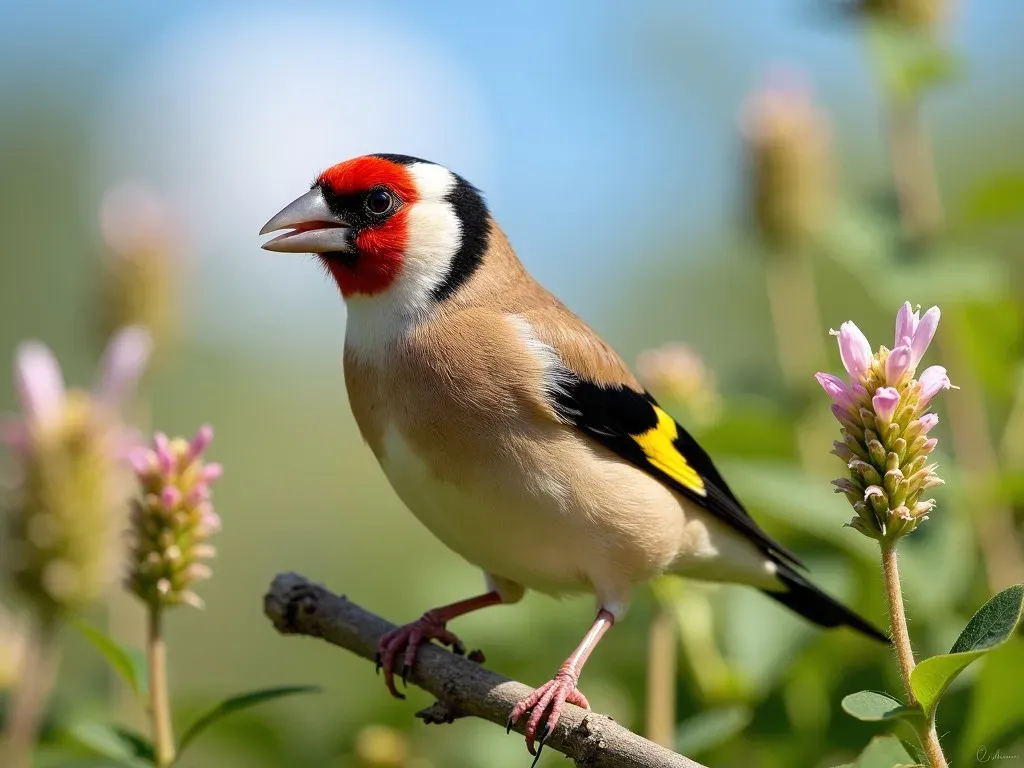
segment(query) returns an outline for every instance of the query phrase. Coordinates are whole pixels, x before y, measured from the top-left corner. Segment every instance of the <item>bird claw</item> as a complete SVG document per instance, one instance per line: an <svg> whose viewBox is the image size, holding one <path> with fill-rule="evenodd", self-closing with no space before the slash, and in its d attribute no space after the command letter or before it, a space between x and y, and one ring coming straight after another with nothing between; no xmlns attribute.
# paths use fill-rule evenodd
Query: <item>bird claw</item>
<svg viewBox="0 0 1024 768"><path fill-rule="evenodd" d="M538 759L541 750L558 723L564 704L568 702L590 710L589 702L576 687L576 677L568 672L560 672L554 679L546 683L518 702L511 712L507 722L507 731L527 712L531 713L524 730L528 751ZM535 745L538 741L540 746L535 751ZM543 729L540 725L544 721Z"/></svg>
<svg viewBox="0 0 1024 768"><path fill-rule="evenodd" d="M418 620L404 626L396 628L383 636L378 643L377 658L378 672L383 669L386 687L395 698L402 699L406 698L395 686L395 673L398 660L402 661L400 676L404 687L408 687L408 679L412 672L418 647L422 643L434 639L446 646L462 645L458 637L446 629L445 624L428 611Z"/></svg>
<svg viewBox="0 0 1024 768"><path fill-rule="evenodd" d="M538 739L538 746L536 754L532 763L531 764L531 768L535 768L538 762L546 742L552 731L552 726L546 722Z"/></svg>

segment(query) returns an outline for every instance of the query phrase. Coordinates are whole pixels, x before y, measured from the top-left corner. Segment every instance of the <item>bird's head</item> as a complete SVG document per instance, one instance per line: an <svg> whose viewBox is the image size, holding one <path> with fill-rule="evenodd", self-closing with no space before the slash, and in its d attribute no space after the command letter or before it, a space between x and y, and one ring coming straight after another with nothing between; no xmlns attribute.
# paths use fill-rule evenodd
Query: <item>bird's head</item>
<svg viewBox="0 0 1024 768"><path fill-rule="evenodd" d="M330 272L346 299L373 302L381 299L410 308L424 308L451 295L477 268L486 249L490 230L490 216L479 192L463 179L440 165L406 156L385 154L361 156L335 165L320 174L309 191L284 208L266 223L260 234L289 229L263 245L264 250L316 254Z"/></svg>

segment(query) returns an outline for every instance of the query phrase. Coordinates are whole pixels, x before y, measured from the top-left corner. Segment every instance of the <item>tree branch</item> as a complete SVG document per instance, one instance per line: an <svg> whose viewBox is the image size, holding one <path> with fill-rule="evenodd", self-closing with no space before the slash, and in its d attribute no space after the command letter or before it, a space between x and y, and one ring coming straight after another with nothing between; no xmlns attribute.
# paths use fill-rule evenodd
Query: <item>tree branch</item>
<svg viewBox="0 0 1024 768"><path fill-rule="evenodd" d="M297 574L285 573L276 577L264 599L264 612L281 634L301 634L320 638L369 660L374 660L378 638L393 628L392 624ZM503 677L470 660L430 643L419 648L416 665L408 681L435 695L439 703L428 709L433 716L424 720L436 722L459 716L475 716L503 726L514 704L532 690L526 686ZM573 759L582 768L706 768L701 765L655 744L622 727L606 716L566 704L559 723L546 745Z"/></svg>

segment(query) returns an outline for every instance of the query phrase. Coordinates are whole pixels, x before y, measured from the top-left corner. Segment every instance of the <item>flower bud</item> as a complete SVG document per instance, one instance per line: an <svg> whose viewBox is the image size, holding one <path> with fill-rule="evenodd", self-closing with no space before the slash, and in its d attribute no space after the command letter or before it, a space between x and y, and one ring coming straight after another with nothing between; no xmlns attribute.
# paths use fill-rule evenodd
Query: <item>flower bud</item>
<svg viewBox="0 0 1024 768"><path fill-rule="evenodd" d="M822 226L831 203L832 169L830 132L826 118L812 103L808 88L790 73L773 77L774 81L750 97L744 108L740 123L749 159L752 214L759 232L766 241L776 246L786 246L814 235Z"/></svg>
<svg viewBox="0 0 1024 768"><path fill-rule="evenodd" d="M905 26L915 30L926 32L934 30L945 22L950 12L950 0L860 0L860 9L862 13Z"/></svg>
<svg viewBox="0 0 1024 768"><path fill-rule="evenodd" d="M858 515L850 526L878 541L891 541L912 531L934 506L934 500L920 500L921 493L943 483L935 474L936 464L928 465L928 458L937 446L937 440L926 436L939 420L935 414L925 412L936 393L952 387L944 367L932 365L915 380L916 369L935 334L941 311L933 306L923 316L907 302L897 312L894 350L882 347L872 356L868 340L852 322L844 323L838 333L840 357L853 382L848 384L830 374L820 373L815 377L833 400L832 411L841 425L843 440L834 443L833 452L848 465L849 477L836 482L837 489L846 495ZM842 399L859 386L856 407ZM865 488L863 498L858 498L853 491Z"/></svg>
<svg viewBox="0 0 1024 768"><path fill-rule="evenodd" d="M672 342L659 348L642 352L637 358L637 372L644 385L661 399L686 408L688 422L706 426L717 421L721 413L721 401L713 374L695 352L685 345Z"/></svg>
<svg viewBox="0 0 1024 768"><path fill-rule="evenodd" d="M24 415L8 430L18 473L10 519L8 554L3 565L14 583L44 621L77 610L99 597L112 574L118 520L127 505L127 485L122 459L130 439L117 411L132 391L149 357L148 334L134 327L117 333L106 354L99 387L94 395L77 389L66 393L59 366L48 349L38 342L26 342L17 351L15 370Z"/></svg>
<svg viewBox="0 0 1024 768"><path fill-rule="evenodd" d="M138 447L134 450L131 459L141 491L133 502L129 534L131 549L126 588L152 607L186 604L202 608L202 602L191 588L196 581L209 579L213 572L204 561L214 557L215 549L206 540L219 529L219 521L210 504L210 484L222 474L220 465L203 463L203 455L213 437L211 427L203 426L191 442L182 439L170 440L161 433L155 434L151 448Z"/></svg>
<svg viewBox="0 0 1024 768"><path fill-rule="evenodd" d="M126 182L112 188L105 194L100 211L100 230L106 249L104 261L105 275L97 302L100 334L105 338L118 328L129 325L142 325L150 331L159 350L163 350L177 332L180 265L172 217L165 201L151 189L138 183Z"/></svg>

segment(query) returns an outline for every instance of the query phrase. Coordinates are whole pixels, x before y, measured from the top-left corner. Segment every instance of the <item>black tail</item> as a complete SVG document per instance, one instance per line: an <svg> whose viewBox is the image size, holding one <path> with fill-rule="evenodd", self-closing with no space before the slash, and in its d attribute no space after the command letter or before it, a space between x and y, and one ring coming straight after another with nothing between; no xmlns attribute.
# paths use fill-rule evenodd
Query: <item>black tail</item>
<svg viewBox="0 0 1024 768"><path fill-rule="evenodd" d="M776 591L762 590L770 597L809 620L824 627L848 626L876 640L888 644L892 643L890 638L867 621L830 597L786 565L779 563L777 575L785 587L785 591Z"/></svg>

